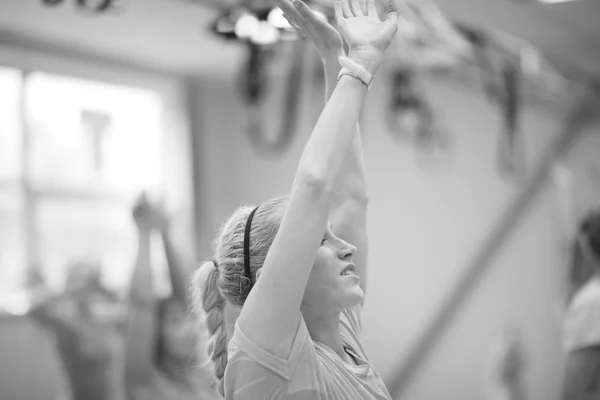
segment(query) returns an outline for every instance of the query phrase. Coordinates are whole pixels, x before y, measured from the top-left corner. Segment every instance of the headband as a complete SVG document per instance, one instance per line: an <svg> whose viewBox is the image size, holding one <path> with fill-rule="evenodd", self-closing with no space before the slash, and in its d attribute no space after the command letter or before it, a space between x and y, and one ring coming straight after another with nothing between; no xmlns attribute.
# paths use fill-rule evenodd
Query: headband
<svg viewBox="0 0 600 400"><path fill-rule="evenodd" d="M246 277L250 280L252 286L253 284L251 275L250 264L250 254L249 245L251 226L253 218L255 213L260 206L255 207L250 214L246 223L244 238L244 269Z"/></svg>

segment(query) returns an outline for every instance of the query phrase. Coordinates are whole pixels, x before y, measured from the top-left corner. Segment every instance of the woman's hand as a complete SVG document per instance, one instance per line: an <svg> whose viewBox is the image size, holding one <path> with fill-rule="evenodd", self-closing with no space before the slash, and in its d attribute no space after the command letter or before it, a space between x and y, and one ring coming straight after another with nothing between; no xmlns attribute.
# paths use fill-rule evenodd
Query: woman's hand
<svg viewBox="0 0 600 400"><path fill-rule="evenodd" d="M142 195L137 201L132 212L134 220L139 229L148 230L155 229L162 232L168 229L170 223L170 219L166 213L162 205L150 203L146 196Z"/></svg>
<svg viewBox="0 0 600 400"><path fill-rule="evenodd" d="M378 16L374 0L366 0L366 6L361 7L361 0L336 0L334 4L336 19L343 37L349 47L349 58L366 68L373 76L378 70L385 52L395 35L398 29L399 8L396 2L401 0L389 0L388 14L385 20L381 21Z"/></svg>
<svg viewBox="0 0 600 400"><path fill-rule="evenodd" d="M316 14L303 2L299 0L293 0L293 4L288 0L276 0L276 4L281 8L284 16L288 21L298 32L302 36L310 39L323 60L334 58L345 55L343 47L343 40L338 32L327 20Z"/></svg>

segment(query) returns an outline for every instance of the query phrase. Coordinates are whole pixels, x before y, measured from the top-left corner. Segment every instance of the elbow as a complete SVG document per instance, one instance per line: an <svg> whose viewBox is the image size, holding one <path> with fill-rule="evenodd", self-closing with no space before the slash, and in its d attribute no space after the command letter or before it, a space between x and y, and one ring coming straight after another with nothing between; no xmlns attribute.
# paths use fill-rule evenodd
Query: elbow
<svg viewBox="0 0 600 400"><path fill-rule="evenodd" d="M324 171L303 169L298 171L293 186L294 190L300 187L308 189L313 192L323 195L334 192L335 184L335 179Z"/></svg>
<svg viewBox="0 0 600 400"><path fill-rule="evenodd" d="M355 191L353 192L348 192L344 200L352 209L362 211L367 209L369 204L370 199L365 191Z"/></svg>

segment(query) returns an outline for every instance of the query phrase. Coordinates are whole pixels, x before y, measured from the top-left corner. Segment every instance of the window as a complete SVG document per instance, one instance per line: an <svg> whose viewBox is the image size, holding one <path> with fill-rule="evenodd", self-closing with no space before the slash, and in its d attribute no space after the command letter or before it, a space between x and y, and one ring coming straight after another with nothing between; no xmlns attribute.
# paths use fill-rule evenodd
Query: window
<svg viewBox="0 0 600 400"><path fill-rule="evenodd" d="M131 217L131 204L141 191L146 191L151 195L161 190L161 129L163 125L163 104L161 96L154 91L39 72L25 73L17 69L0 67L0 193L0 292L18 290L26 281L29 271L37 271L50 283L59 285L63 282L65 269L78 263L94 263L100 266L104 281L110 286L121 287L129 277L136 255L136 232Z"/></svg>

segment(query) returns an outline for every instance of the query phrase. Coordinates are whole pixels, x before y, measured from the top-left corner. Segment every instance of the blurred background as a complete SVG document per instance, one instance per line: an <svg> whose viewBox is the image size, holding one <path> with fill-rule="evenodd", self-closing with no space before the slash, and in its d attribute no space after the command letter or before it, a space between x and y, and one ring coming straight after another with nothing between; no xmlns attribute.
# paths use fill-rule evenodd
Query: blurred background
<svg viewBox="0 0 600 400"><path fill-rule="evenodd" d="M559 399L565 357L562 348L564 316L571 296L591 275L573 243L583 216L600 205L600 111L597 100L600 65L600 5L597 1L471 0L408 1L398 37L372 87L361 118L369 188L370 290L364 311L364 346L395 399L493 399L508 386L523 386L526 399ZM96 285L116 299L128 297L140 258L140 229L131 213L142 192L151 204L161 204L171 219L171 233L186 266L208 259L216 230L238 205L259 203L289 190L300 154L324 104L324 81L320 59L310 44L298 37L269 0L0 0L0 399L13 400L73 399L61 360L60 329L36 320L34 310L69 289L73 268L93 269ZM145 287L153 299L168 299L173 291L165 245L155 231L145 251L153 285ZM332 19L332 1L314 0L307 3L323 15ZM499 371L507 368L515 373L503 380Z"/></svg>

